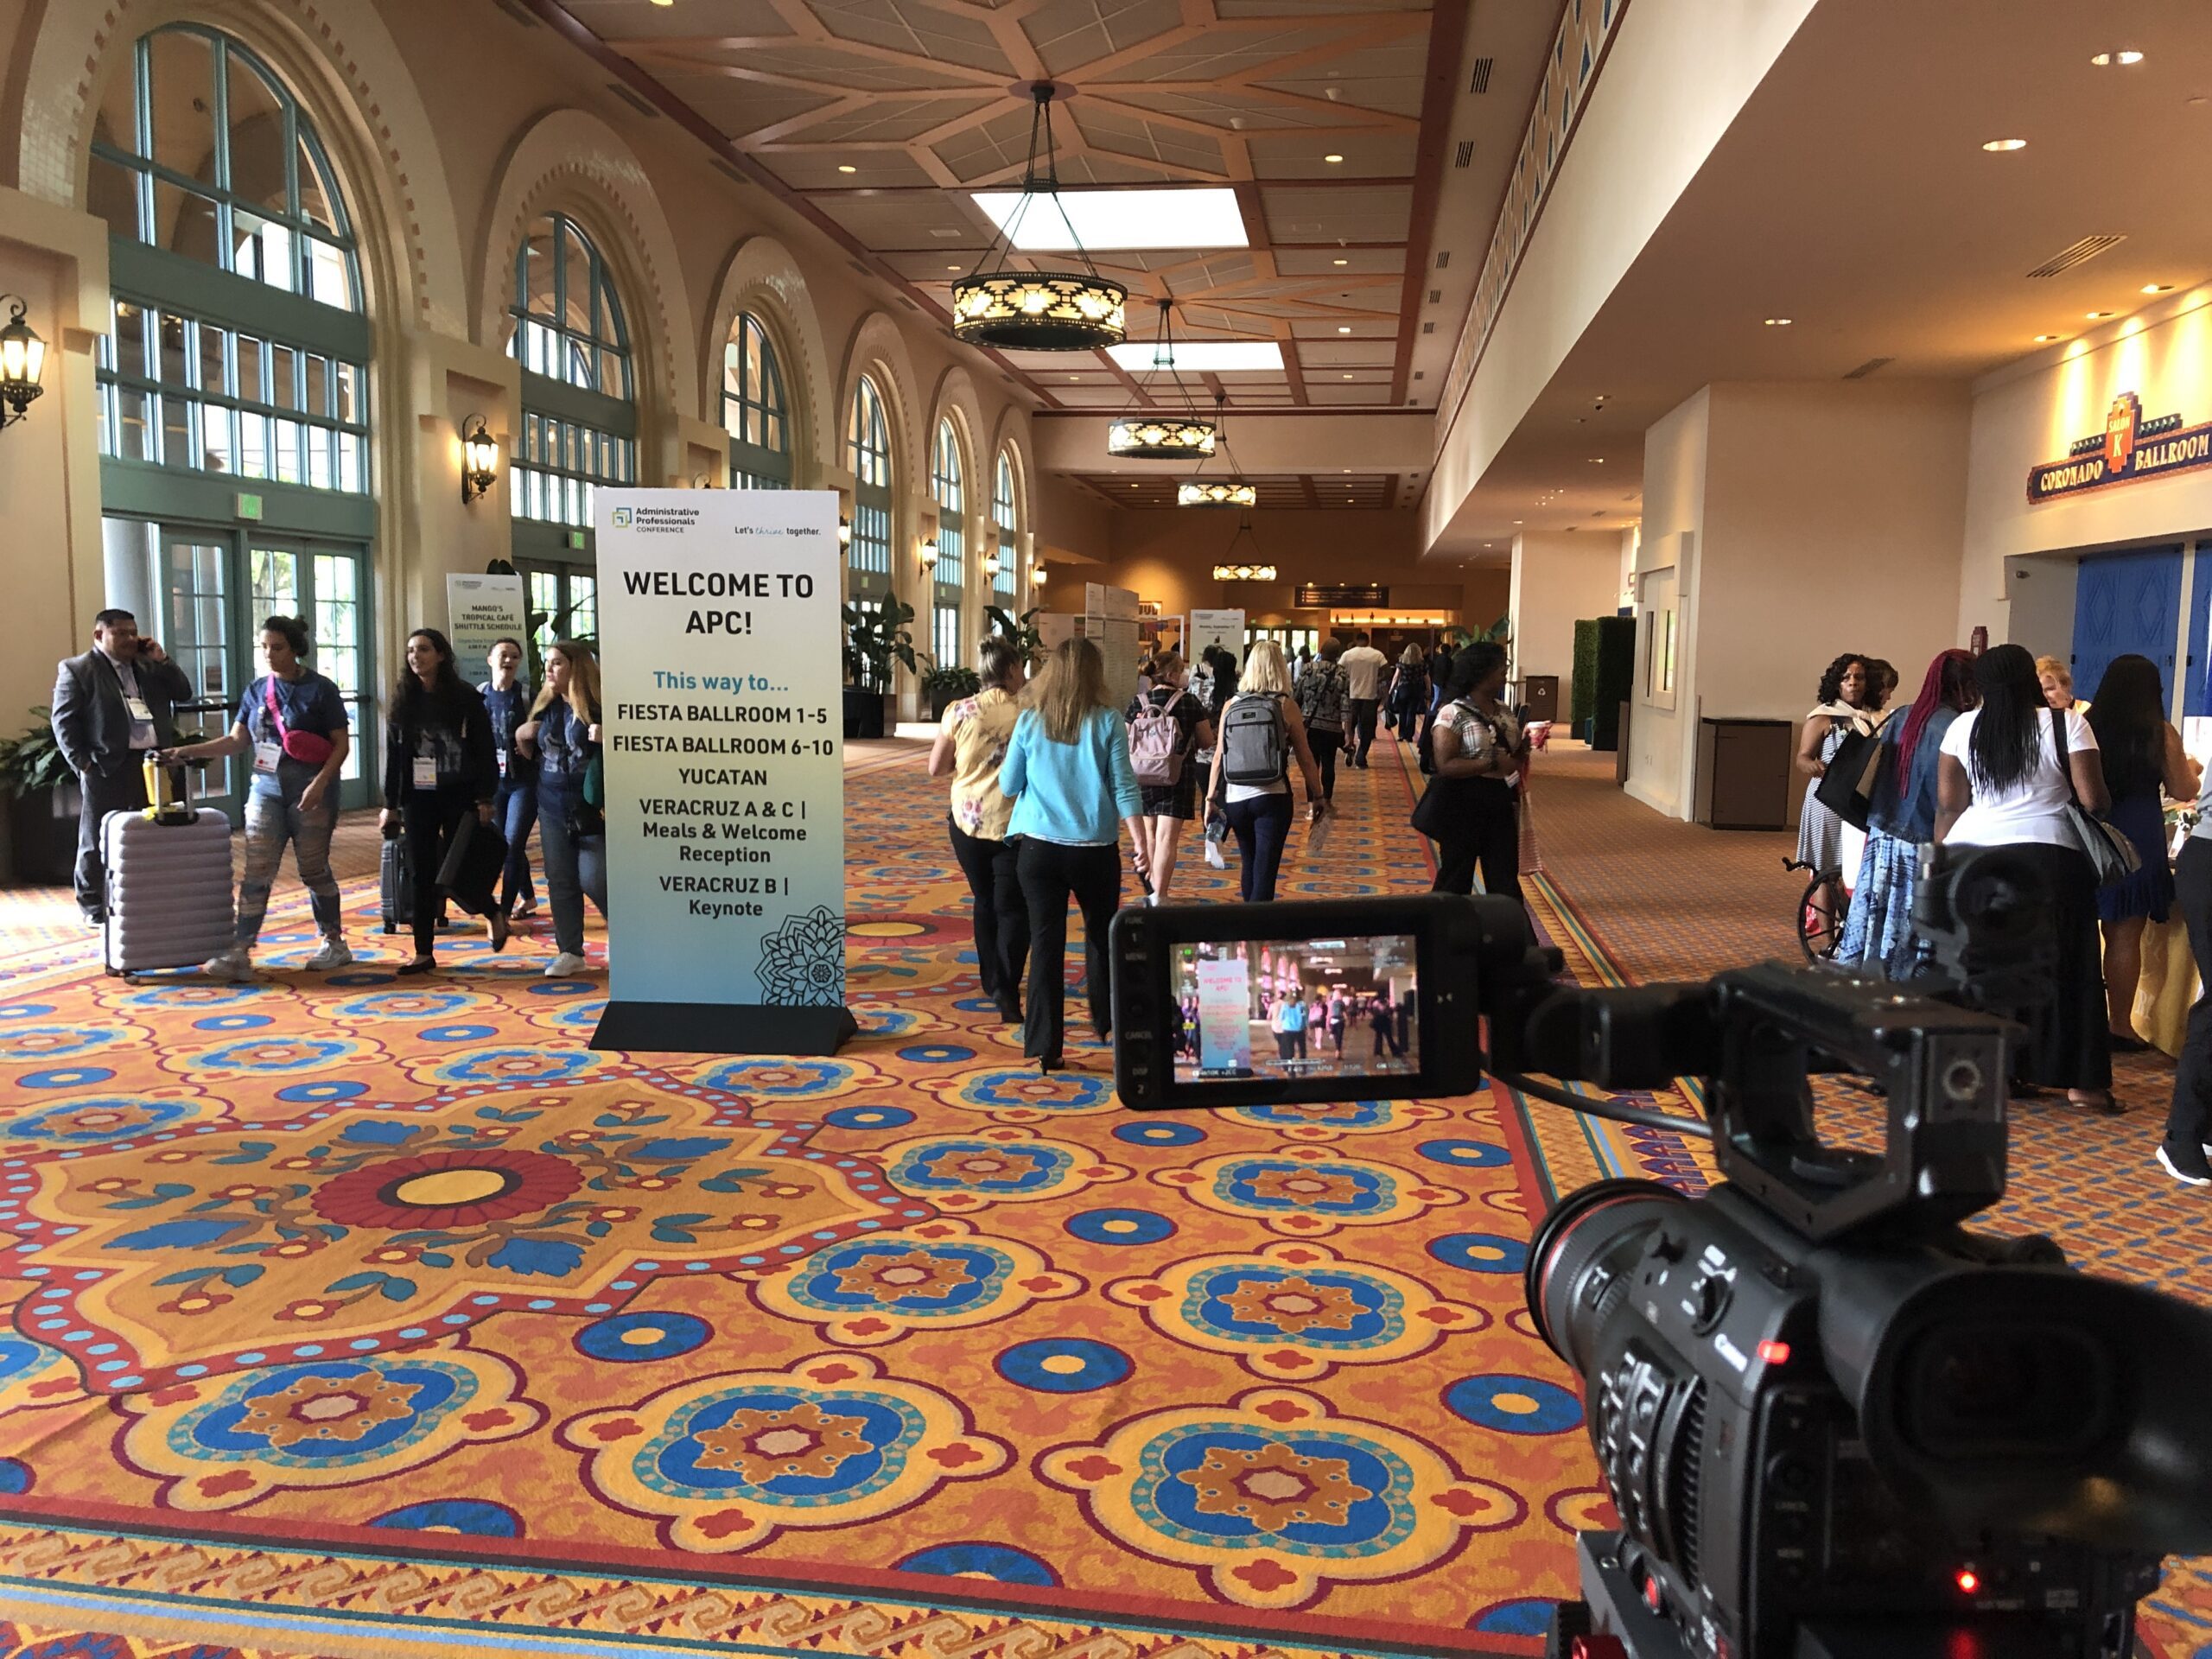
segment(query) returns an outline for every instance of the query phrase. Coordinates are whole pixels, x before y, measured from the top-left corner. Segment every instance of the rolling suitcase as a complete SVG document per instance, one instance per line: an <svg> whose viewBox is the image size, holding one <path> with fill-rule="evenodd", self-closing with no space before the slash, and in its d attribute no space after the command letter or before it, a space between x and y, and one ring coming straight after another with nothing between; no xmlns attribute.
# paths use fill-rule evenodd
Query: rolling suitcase
<svg viewBox="0 0 2212 1659"><path fill-rule="evenodd" d="M382 931L388 936L411 924L410 863L404 836L391 835L382 841L379 871Z"/></svg>
<svg viewBox="0 0 2212 1659"><path fill-rule="evenodd" d="M224 813L173 798L169 770L146 762L149 809L107 813L101 824L101 845L105 873L106 920L103 929L103 964L109 974L125 975L149 969L196 966L229 949L235 938L230 821Z"/></svg>

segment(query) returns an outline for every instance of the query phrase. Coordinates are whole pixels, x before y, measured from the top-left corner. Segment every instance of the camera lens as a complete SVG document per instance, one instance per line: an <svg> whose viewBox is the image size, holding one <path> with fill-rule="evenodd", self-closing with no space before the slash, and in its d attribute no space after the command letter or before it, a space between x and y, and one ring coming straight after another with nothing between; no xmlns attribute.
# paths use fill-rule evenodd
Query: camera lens
<svg viewBox="0 0 2212 1659"><path fill-rule="evenodd" d="M1630 1268L1642 1253L1646 1239L1666 1215L1688 1201L1674 1190L1654 1181L1618 1179L1595 1183L1568 1196L1548 1215L1531 1245L1524 1281L1527 1304L1539 1332L1557 1355L1586 1377L1597 1332L1623 1294Z"/></svg>

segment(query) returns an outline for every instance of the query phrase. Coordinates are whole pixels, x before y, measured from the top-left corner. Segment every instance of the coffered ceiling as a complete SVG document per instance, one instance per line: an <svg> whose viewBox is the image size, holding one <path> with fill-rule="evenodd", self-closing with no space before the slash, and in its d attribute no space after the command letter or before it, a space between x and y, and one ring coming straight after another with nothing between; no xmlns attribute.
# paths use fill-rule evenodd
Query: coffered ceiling
<svg viewBox="0 0 2212 1659"><path fill-rule="evenodd" d="M1471 81L1465 73L1471 0L561 0L565 11L655 95L708 125L753 170L922 302L944 312L950 280L972 267L995 232L969 191L1019 187L1032 124L1027 84L1047 77L1068 91L1053 111L1061 181L1068 191L1200 183L1234 190L1246 248L1097 253L1098 266L1131 288L1131 339L1149 340L1156 327L1149 298L1176 298L1178 337L1274 340L1283 367L1189 376L1200 402L1220 391L1237 407L1431 407L1441 371L1421 366L1423 322L1448 346L1459 318L1437 273L1433 233L1440 195L1488 194L1459 251L1461 271L1478 264L1556 6L1522 0L1502 10L1539 13L1523 65L1484 60ZM1027 353L1001 359L1052 407L1101 411L1128 404L1135 383L1103 354Z"/></svg>

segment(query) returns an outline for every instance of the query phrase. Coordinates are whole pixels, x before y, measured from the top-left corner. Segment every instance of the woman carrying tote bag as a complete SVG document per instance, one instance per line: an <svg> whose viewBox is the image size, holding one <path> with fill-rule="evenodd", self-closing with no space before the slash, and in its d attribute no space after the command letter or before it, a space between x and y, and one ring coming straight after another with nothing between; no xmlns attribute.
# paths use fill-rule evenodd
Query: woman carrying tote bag
<svg viewBox="0 0 2212 1659"><path fill-rule="evenodd" d="M1518 722L1501 702L1506 682L1506 652L1495 642L1478 642L1455 658L1450 683L1454 699L1437 714L1433 728L1436 771L1414 814L1413 827L1438 843L1437 874L1431 891L1469 894L1478 862L1486 892L1520 899L1520 824L1515 782L1526 764L1527 745Z"/></svg>

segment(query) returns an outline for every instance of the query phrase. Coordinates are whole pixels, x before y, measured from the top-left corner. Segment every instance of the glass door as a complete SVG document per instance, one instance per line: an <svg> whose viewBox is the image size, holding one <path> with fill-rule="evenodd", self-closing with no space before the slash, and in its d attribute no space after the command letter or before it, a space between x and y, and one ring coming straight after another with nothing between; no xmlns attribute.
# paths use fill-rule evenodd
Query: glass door
<svg viewBox="0 0 2212 1659"><path fill-rule="evenodd" d="M530 633L530 673L533 684L542 681L544 651L558 640L573 639L596 646L596 567L524 559L516 568L524 575Z"/></svg>
<svg viewBox="0 0 2212 1659"><path fill-rule="evenodd" d="M237 676L231 613L234 601L232 537L224 532L164 528L158 540L159 641L191 680L195 696L175 712L180 741L189 742L217 736L228 730L242 683ZM213 761L194 778L194 791L201 803L238 816L242 810L247 772L237 758Z"/></svg>
<svg viewBox="0 0 2212 1659"><path fill-rule="evenodd" d="M361 602L366 562L365 550L255 533L247 537L247 563L251 599L241 631L248 654L247 678L262 672L258 648L260 626L272 614L293 615L305 621L312 643L311 667L336 683L346 710L353 742L340 772L340 805L347 809L370 804L372 783L381 753L382 733L374 690L363 680L369 663L365 608Z"/></svg>

